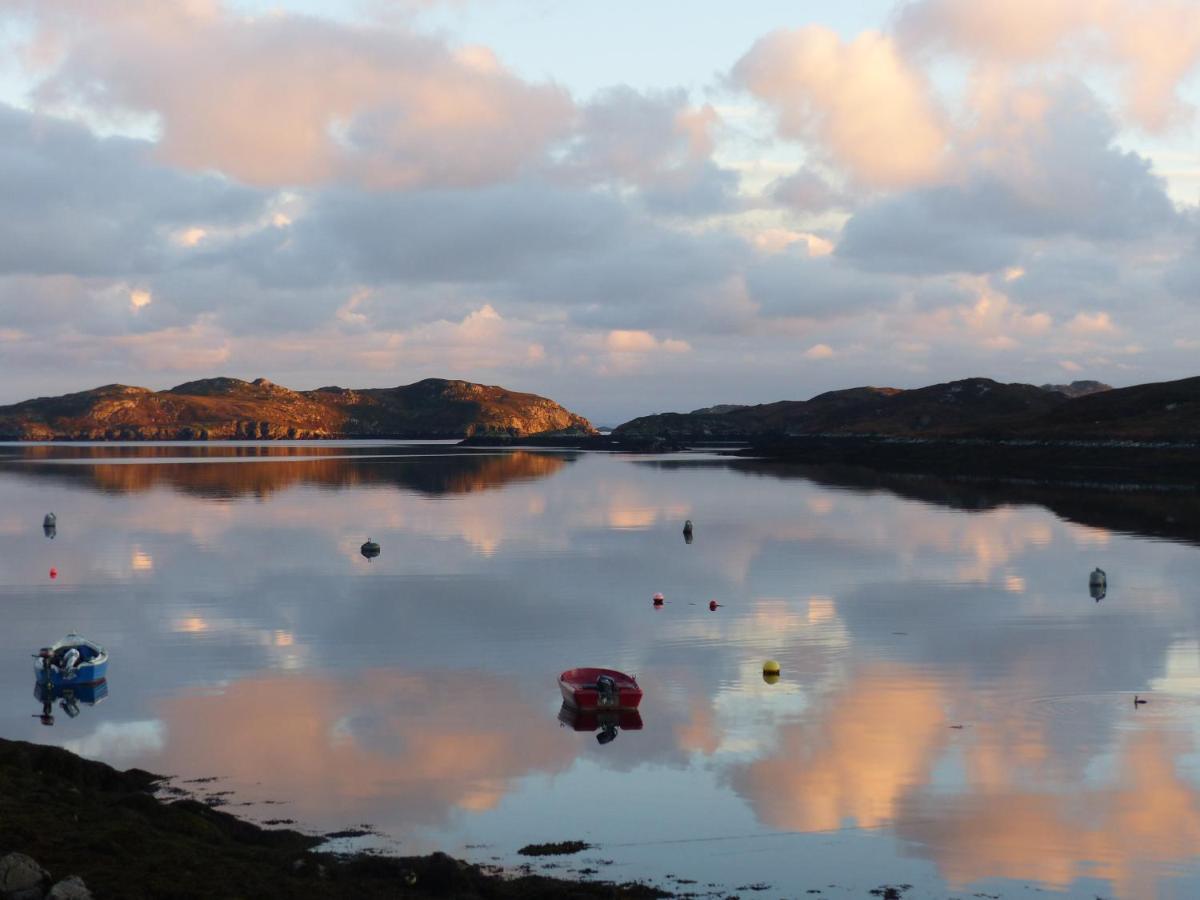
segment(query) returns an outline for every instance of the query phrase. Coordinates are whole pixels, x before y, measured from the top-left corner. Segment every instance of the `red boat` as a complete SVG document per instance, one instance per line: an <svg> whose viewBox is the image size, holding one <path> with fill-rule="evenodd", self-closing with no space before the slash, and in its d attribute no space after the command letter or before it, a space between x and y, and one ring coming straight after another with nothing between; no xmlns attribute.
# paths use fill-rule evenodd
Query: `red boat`
<svg viewBox="0 0 1200 900"><path fill-rule="evenodd" d="M642 698L642 690L633 676L611 669L586 667L567 670L560 675L559 685L565 702L581 710L602 709L636 709Z"/></svg>

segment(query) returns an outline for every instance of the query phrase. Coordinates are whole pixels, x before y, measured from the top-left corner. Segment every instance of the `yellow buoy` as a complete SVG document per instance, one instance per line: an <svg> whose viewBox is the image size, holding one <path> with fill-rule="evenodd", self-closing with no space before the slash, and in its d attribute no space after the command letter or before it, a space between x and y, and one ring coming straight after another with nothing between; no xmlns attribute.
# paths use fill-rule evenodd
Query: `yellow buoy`
<svg viewBox="0 0 1200 900"><path fill-rule="evenodd" d="M764 676L772 675L778 678L781 671L781 667L779 662L775 660L766 660L763 664L763 672Z"/></svg>
<svg viewBox="0 0 1200 900"><path fill-rule="evenodd" d="M769 673L764 670L763 677L764 682L770 685L776 684L780 679L780 675L777 673Z"/></svg>

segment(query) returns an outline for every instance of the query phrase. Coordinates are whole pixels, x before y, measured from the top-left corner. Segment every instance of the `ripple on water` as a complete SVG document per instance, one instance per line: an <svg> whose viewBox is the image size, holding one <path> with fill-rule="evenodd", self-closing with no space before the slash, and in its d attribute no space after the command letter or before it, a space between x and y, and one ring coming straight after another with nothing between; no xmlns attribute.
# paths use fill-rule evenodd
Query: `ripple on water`
<svg viewBox="0 0 1200 900"><path fill-rule="evenodd" d="M1200 709L1200 697L1192 694L1152 691L1113 690L1100 692L1065 693L1031 698L1027 701L1031 718L1064 722L1077 719L1093 719L1099 715L1112 716L1114 711L1125 710L1130 716L1137 715L1139 719L1117 720L1120 727L1136 727L1138 722L1153 719L1160 727L1164 720L1190 721ZM1135 705L1135 697L1146 702Z"/></svg>

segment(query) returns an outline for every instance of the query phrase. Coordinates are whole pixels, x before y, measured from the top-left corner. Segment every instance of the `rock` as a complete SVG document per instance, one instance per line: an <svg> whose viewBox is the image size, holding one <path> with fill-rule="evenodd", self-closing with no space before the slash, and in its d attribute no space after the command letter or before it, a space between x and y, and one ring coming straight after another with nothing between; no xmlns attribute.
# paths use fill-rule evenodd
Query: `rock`
<svg viewBox="0 0 1200 900"><path fill-rule="evenodd" d="M93 900L93 896L80 876L73 875L57 882L46 896L46 900Z"/></svg>
<svg viewBox="0 0 1200 900"><path fill-rule="evenodd" d="M91 439L265 439L323 437L460 438L477 433L522 436L567 430L590 436L596 433L588 421L546 398L499 387L433 378L405 386L355 391L327 388L299 393L261 379L252 383L224 377L189 382L159 393L115 384L54 398L40 398L0 407L0 439L86 438Z"/></svg>
<svg viewBox="0 0 1200 900"><path fill-rule="evenodd" d="M23 854L13 852L0 859L0 898L7 900L41 900L50 879L49 875L35 860Z"/></svg>

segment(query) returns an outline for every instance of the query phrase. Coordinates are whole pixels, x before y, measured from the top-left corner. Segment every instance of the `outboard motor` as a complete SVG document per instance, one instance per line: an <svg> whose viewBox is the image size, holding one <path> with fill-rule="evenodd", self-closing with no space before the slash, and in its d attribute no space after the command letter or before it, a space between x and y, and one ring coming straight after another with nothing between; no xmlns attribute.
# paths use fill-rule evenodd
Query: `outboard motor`
<svg viewBox="0 0 1200 900"><path fill-rule="evenodd" d="M598 693L598 706L602 708L617 706L619 697L615 679L608 675L599 675L596 680L596 685Z"/></svg>
<svg viewBox="0 0 1200 900"><path fill-rule="evenodd" d="M69 678L74 676L78 667L80 659L80 653L77 648L71 647L64 655L60 665L60 669L65 677Z"/></svg>
<svg viewBox="0 0 1200 900"><path fill-rule="evenodd" d="M616 726L611 724L606 724L600 732L596 734L596 739L600 745L605 745L616 739L618 734L618 730Z"/></svg>

